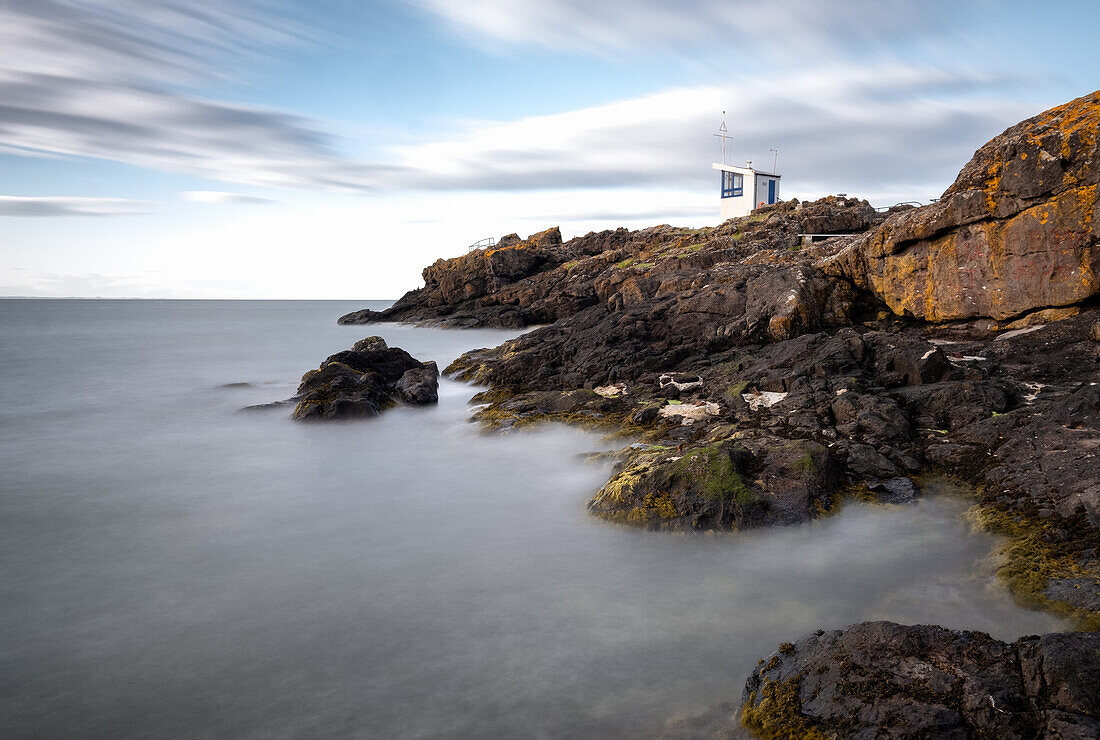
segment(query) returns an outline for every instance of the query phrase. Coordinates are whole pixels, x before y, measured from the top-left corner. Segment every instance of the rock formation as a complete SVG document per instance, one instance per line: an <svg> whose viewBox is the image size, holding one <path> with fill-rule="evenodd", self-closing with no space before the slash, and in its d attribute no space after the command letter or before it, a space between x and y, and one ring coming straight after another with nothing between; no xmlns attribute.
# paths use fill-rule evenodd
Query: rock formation
<svg viewBox="0 0 1100 740"><path fill-rule="evenodd" d="M1100 127L1100 95L1098 91L1015 125L979 149L938 202L894 216L848 249L838 262L838 273L871 290L895 312L935 322L987 317L1004 320L1036 310L1073 304L1100 293L1100 153L1097 134Z"/></svg>
<svg viewBox="0 0 1100 740"><path fill-rule="evenodd" d="M438 371L435 362L422 363L400 348L390 348L381 337L371 336L358 342L349 350L339 352L327 358L318 369L307 372L303 377L296 396L291 401L296 402L293 417L300 420L313 420L373 416L398 402L419 405L434 403L438 400Z"/></svg>
<svg viewBox="0 0 1100 740"><path fill-rule="evenodd" d="M793 644L787 643L761 661L747 682L742 697L741 722L764 738L868 737L901 739L933 738L1094 738L1100 735L1100 633L1072 633L1025 637L1007 645L979 632L955 631L935 626L904 626L888 622L867 622L828 632L820 631ZM725 721L736 724L735 713Z"/></svg>
<svg viewBox="0 0 1100 740"><path fill-rule="evenodd" d="M387 311L351 314L340 321L401 320L457 326L539 327L496 348L475 350L456 360L445 372L489 387L473 399L485 405L473 418L499 430L553 420L615 428L637 440L618 454L613 478L588 501L589 512L613 521L652 529L727 530L794 523L830 513L847 497L900 505L915 499L926 474L947 474L973 486L976 501L968 515L974 525L1004 535L998 572L1021 602L1062 615L1082 629L1100 630L1100 207L1098 203L1100 91L1024 121L982 146L937 203L876 213L865 201L841 198L775 204L712 228L604 231L562 242L556 230L437 263L424 271L426 287L408 294ZM1095 737L1100 728L1100 644L1096 635L1051 635L1001 643L979 634L874 622L784 645L754 672L744 698L744 723L764 737ZM738 733L733 711L708 715L720 718L703 736L732 737ZM818 244L804 243L806 233L836 235Z"/></svg>
<svg viewBox="0 0 1100 740"><path fill-rule="evenodd" d="M901 504L919 494L921 475L931 471L956 476L976 485L975 524L1008 536L1001 573L1022 601L1069 616L1083 626L1100 627L1100 385L1100 312L1096 295L1099 92L1016 125L981 148L937 204L878 213L863 200L831 197L810 203L782 202L714 227L603 231L562 242L556 229L434 264L425 271L425 287L408 294L387 311L351 314L341 321L402 320L457 326L542 326L498 347L466 353L446 371L491 388L475 399L487 405L474 418L499 429L550 420L615 427L639 440L621 453L615 475L588 503L593 515L654 529L734 529L796 522L829 513L846 496ZM837 235L818 244L803 243L805 233Z"/></svg>

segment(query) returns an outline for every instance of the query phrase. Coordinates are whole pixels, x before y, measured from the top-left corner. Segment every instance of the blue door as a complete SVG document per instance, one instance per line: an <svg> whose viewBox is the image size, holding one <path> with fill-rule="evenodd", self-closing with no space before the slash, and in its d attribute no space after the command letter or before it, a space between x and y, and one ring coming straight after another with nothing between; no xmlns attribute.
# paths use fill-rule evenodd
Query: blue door
<svg viewBox="0 0 1100 740"><path fill-rule="evenodd" d="M769 180L768 189L768 203L773 205L776 201L776 180Z"/></svg>

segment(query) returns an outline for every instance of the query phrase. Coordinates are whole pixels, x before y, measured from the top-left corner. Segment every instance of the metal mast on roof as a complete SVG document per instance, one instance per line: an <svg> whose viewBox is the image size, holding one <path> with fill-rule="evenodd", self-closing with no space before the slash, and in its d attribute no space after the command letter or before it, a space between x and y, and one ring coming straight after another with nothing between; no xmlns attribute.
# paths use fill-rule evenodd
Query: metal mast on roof
<svg viewBox="0 0 1100 740"><path fill-rule="evenodd" d="M778 148L774 148L769 151L774 153L773 166L772 173L775 174L777 173L777 165L778 155L779 151Z"/></svg>
<svg viewBox="0 0 1100 740"><path fill-rule="evenodd" d="M726 111L723 110L723 115L722 122L717 133L713 134L715 136L720 138L721 142L722 160L722 164L728 164L727 159L727 155L726 144L727 140L732 140L732 137L728 136L728 131L725 120L725 115Z"/></svg>

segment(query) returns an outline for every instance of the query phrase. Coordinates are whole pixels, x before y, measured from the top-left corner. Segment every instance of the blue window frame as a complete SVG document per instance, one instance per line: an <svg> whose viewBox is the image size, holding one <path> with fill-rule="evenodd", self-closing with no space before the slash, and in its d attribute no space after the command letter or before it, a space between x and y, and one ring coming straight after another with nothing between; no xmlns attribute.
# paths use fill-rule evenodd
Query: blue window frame
<svg viewBox="0 0 1100 740"><path fill-rule="evenodd" d="M722 171L722 198L738 197L743 195L743 174L727 171Z"/></svg>

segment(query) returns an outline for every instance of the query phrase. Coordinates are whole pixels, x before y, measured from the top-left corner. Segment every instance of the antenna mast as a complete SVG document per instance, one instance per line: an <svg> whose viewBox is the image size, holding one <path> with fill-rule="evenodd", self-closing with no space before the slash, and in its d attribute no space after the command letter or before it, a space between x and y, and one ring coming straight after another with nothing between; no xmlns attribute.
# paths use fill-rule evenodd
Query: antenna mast
<svg viewBox="0 0 1100 740"><path fill-rule="evenodd" d="M727 140L732 140L732 137L728 136L728 131L725 120L725 115L726 111L723 110L723 115L722 122L717 133L713 134L713 135L721 139L722 164L727 164L727 155L726 144Z"/></svg>
<svg viewBox="0 0 1100 740"><path fill-rule="evenodd" d="M779 149L775 148L769 150L774 154L772 174L777 174L777 165Z"/></svg>

